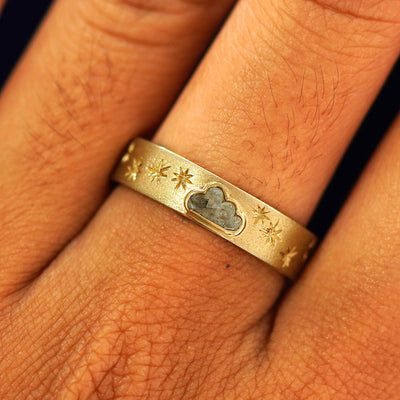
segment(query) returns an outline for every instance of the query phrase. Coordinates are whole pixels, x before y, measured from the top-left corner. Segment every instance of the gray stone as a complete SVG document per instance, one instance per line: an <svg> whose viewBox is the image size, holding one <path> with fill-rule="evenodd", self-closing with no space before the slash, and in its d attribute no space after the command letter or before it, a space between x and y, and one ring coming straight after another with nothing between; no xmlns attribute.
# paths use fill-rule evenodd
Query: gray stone
<svg viewBox="0 0 400 400"><path fill-rule="evenodd" d="M211 187L204 193L193 194L188 201L188 208L192 211L211 221L225 229L235 231L239 229L242 224L242 218L236 214L236 208L233 203L225 200L225 195L222 189L218 187Z"/></svg>

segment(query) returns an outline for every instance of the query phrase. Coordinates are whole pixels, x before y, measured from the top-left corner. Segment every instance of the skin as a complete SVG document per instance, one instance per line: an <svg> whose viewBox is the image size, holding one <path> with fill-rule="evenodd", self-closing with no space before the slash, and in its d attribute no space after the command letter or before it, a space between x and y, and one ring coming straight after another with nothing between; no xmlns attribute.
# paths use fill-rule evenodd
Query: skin
<svg viewBox="0 0 400 400"><path fill-rule="evenodd" d="M148 198L120 186L109 193L109 176L128 140L155 130L154 139L306 224L343 153L400 52L400 8L397 1L359 0L239 1L199 65L199 60L233 5L233 1L189 0L87 0L57 0L0 97L0 187L1 248L0 255L0 394L2 399L160 399L246 399L395 399L400 391L400 259L399 254L400 122L396 122L371 161L337 220L296 283L280 298L285 283L282 277L248 254Z"/></svg>

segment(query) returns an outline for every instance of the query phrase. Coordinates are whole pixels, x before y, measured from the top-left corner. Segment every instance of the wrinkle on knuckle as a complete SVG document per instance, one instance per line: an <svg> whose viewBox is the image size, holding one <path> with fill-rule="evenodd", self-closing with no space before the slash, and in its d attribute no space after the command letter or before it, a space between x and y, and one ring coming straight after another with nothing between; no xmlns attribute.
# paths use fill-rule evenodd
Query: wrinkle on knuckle
<svg viewBox="0 0 400 400"><path fill-rule="evenodd" d="M64 368L62 381L58 386L58 392L64 394L73 393L80 399L104 399L117 398L136 394L128 388L134 381L137 392L141 392L141 380L134 377L148 377L148 367L147 346L138 336L133 341L128 329L124 326L122 317L115 311L113 316L106 313L102 321L87 330L83 338L83 342L78 344L71 352ZM135 370L131 371L128 367L131 358L135 359ZM133 343L128 343L131 339Z"/></svg>
<svg viewBox="0 0 400 400"><path fill-rule="evenodd" d="M231 378L248 364L245 360L238 362L236 368L231 367L224 378L215 378L209 373L225 359L227 352L221 349L226 345L219 338L209 334L202 338L194 337L195 327L189 330L177 327L171 327L168 322L146 323L141 317L134 324L131 317L132 312L131 305L127 303L124 307L110 311L101 324L99 329L92 329L83 348L76 352L76 358L68 361L69 373L63 384L72 393L78 393L81 399L100 399L119 398L118 396L125 396L133 399L152 398L163 393L171 393L175 399L184 399L188 388L197 395L207 391L212 392L226 380ZM213 384L206 384L209 379Z"/></svg>
<svg viewBox="0 0 400 400"><path fill-rule="evenodd" d="M303 0L303 1L312 3L318 7L333 13L341 15L351 19L359 19L371 22L381 22L385 23L390 22L399 22L400 13L398 9L398 5L396 1L378 0L356 0L358 1L350 0ZM394 11L391 13L388 12L389 9Z"/></svg>
<svg viewBox="0 0 400 400"><path fill-rule="evenodd" d="M147 365L147 349L146 345L126 321L126 311L127 305L121 302L116 305L116 301L102 293L86 304L86 296L81 294L77 297L85 297L85 301L77 299L74 306L68 308L68 313L57 312L58 321L46 329L46 325L51 321L44 322L43 334L38 337L33 341L32 352L36 354L33 362L29 359L25 361L26 370L21 375L21 380L25 380L28 376L32 377L32 385L21 385L22 388L35 387L35 398L49 399L56 395L63 398L96 399L118 398L128 392L128 383L135 380L135 374L146 377ZM127 367L131 356L136 362L134 372ZM137 390L140 390L140 382L135 382Z"/></svg>
<svg viewBox="0 0 400 400"><path fill-rule="evenodd" d="M117 275L112 283L110 279L102 281L92 290L86 287L78 288L73 299L64 299L61 292L56 298L50 297L49 307L54 307L55 316L48 319L49 327L43 326L44 336L39 340L32 339L40 354L37 362L24 361L29 371L24 376L32 376L35 381L35 398L50 399L55 397L88 400L107 400L112 398L155 399L168 392L175 399L187 399L187 391L189 387L194 399L210 394L208 398L214 398L214 392L221 393L225 386L230 393L234 384L235 376L248 365L253 353L246 350L238 351L244 341L243 335L227 335L206 318L206 312L213 313L213 320L220 315L205 303L205 312L194 313L187 296L167 287L150 279L151 289L139 285L135 288L121 286ZM221 377L218 370L229 361L229 367ZM231 363L230 358L236 351L240 356ZM67 315L63 311L63 306L68 309ZM157 293L165 290L162 297ZM51 292L57 296L58 289Z"/></svg>
<svg viewBox="0 0 400 400"><path fill-rule="evenodd" d="M96 67L87 66L86 72L80 76L75 75L73 70L58 73L57 76L49 74L49 92L44 99L38 98L38 110L24 121L24 139L31 152L24 152L25 158L35 158L35 163L41 171L49 171L49 177L64 173L65 169L65 160L82 153L82 149L84 150L95 145L94 136L87 133L99 128L105 121L106 117L102 108L103 99L116 91L113 87L113 72L104 72L103 68L111 70L111 62L107 62L102 59L102 55L97 55ZM82 168L85 159L83 155L79 163L70 164L68 168L73 168L78 165ZM118 105L118 97L114 96L114 100ZM32 180L39 184L42 180ZM50 104L49 98L54 99ZM17 157L21 152L17 150ZM104 64L109 64L108 68ZM88 154L85 150L83 154Z"/></svg>
<svg viewBox="0 0 400 400"><path fill-rule="evenodd" d="M292 2L284 0L276 5L277 14L281 17L273 22L276 27L274 37L277 42L282 42L281 38L290 38L284 45L292 48L296 52L302 51L310 61L318 63L321 56L327 59L335 59L350 69L353 63L356 67L371 68L372 59L378 61L375 56L377 50L392 52L397 45L398 29L400 21L400 10L392 4L387 7L381 2L379 12L371 12L371 17L360 15L357 19L355 11L353 15L348 15L345 11L339 12L340 6L331 9L326 3L335 3L335 1L303 0ZM339 1L336 3L356 4L351 1ZM279 19L286 22L279 24ZM393 17L393 21L385 20ZM354 74L358 72L355 67Z"/></svg>
<svg viewBox="0 0 400 400"><path fill-rule="evenodd" d="M182 28L188 26L197 19L200 5L205 11L209 7L214 7L214 2L207 0L175 0L166 2L162 0L91 0L88 4L81 8L81 14L84 20L90 27L123 46L134 46L139 49L143 47L159 48L174 46L177 38L182 32Z"/></svg>

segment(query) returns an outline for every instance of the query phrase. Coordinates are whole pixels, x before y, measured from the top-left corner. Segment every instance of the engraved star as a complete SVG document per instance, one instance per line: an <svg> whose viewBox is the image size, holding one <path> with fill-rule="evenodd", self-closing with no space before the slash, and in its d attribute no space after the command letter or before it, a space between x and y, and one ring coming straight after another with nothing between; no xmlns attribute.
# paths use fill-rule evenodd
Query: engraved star
<svg viewBox="0 0 400 400"><path fill-rule="evenodd" d="M124 163L128 162L130 158L130 154L128 153L126 153L122 158L121 162L122 161Z"/></svg>
<svg viewBox="0 0 400 400"><path fill-rule="evenodd" d="M257 209L255 208L253 209L254 219L254 224L257 224L260 220L262 225L264 224L264 221L270 221L270 219L267 214L271 213L269 212L271 211L265 211L265 207L260 207L258 204Z"/></svg>
<svg viewBox="0 0 400 400"><path fill-rule="evenodd" d="M316 239L312 239L310 243L308 244L307 249L303 255L303 260L307 260L309 257L310 253L313 249L315 246L317 242Z"/></svg>
<svg viewBox="0 0 400 400"><path fill-rule="evenodd" d="M286 252L282 252L280 253L282 257L282 266L283 268L287 268L290 266L292 259L299 253L296 251L296 247L291 248L293 249L288 248Z"/></svg>
<svg viewBox="0 0 400 400"><path fill-rule="evenodd" d="M189 174L189 169L183 170L181 166L180 168L180 172L178 173L174 173L175 177L176 178L171 179L171 181L176 181L177 183L175 187L175 189L179 189L181 187L184 189L186 189L186 185L189 184L193 184L190 179L195 175Z"/></svg>
<svg viewBox="0 0 400 400"><path fill-rule="evenodd" d="M271 221L269 224L269 227L264 228L259 231L262 232L266 239L268 244L272 244L274 246L276 242L276 241L281 239L279 235L282 231L281 229L277 229L277 226L279 222L278 220L274 225Z"/></svg>
<svg viewBox="0 0 400 400"><path fill-rule="evenodd" d="M128 148L128 153L132 153L134 151L135 147L135 143L131 143Z"/></svg>
<svg viewBox="0 0 400 400"><path fill-rule="evenodd" d="M127 167L127 169L125 173L125 177L129 180L135 181L137 178L137 176L140 172L140 168L142 164L139 160L135 159L133 159L131 165Z"/></svg>
<svg viewBox="0 0 400 400"><path fill-rule="evenodd" d="M131 143L128 148L127 153L123 156L121 161L124 163L128 162L130 160L130 156L132 152L133 152L135 148L135 144L133 143Z"/></svg>
<svg viewBox="0 0 400 400"><path fill-rule="evenodd" d="M166 178L167 176L167 171L171 167L165 164L167 163L163 160L159 160L157 161L153 161L153 163L148 166L149 176L150 177L152 182L156 181L159 182L161 178Z"/></svg>

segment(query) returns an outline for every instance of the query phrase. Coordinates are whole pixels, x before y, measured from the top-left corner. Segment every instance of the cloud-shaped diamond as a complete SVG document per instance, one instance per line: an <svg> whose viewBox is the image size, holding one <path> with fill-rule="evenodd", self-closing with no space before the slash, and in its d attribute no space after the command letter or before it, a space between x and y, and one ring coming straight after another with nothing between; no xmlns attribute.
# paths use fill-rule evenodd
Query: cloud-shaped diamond
<svg viewBox="0 0 400 400"><path fill-rule="evenodd" d="M191 195L188 201L187 205L190 210L200 215L206 219L213 222L223 228L228 230L235 231L241 227L242 223L242 218L236 214L236 207L232 202L226 201L224 191L218 187L211 187L204 193L199 193Z"/></svg>

